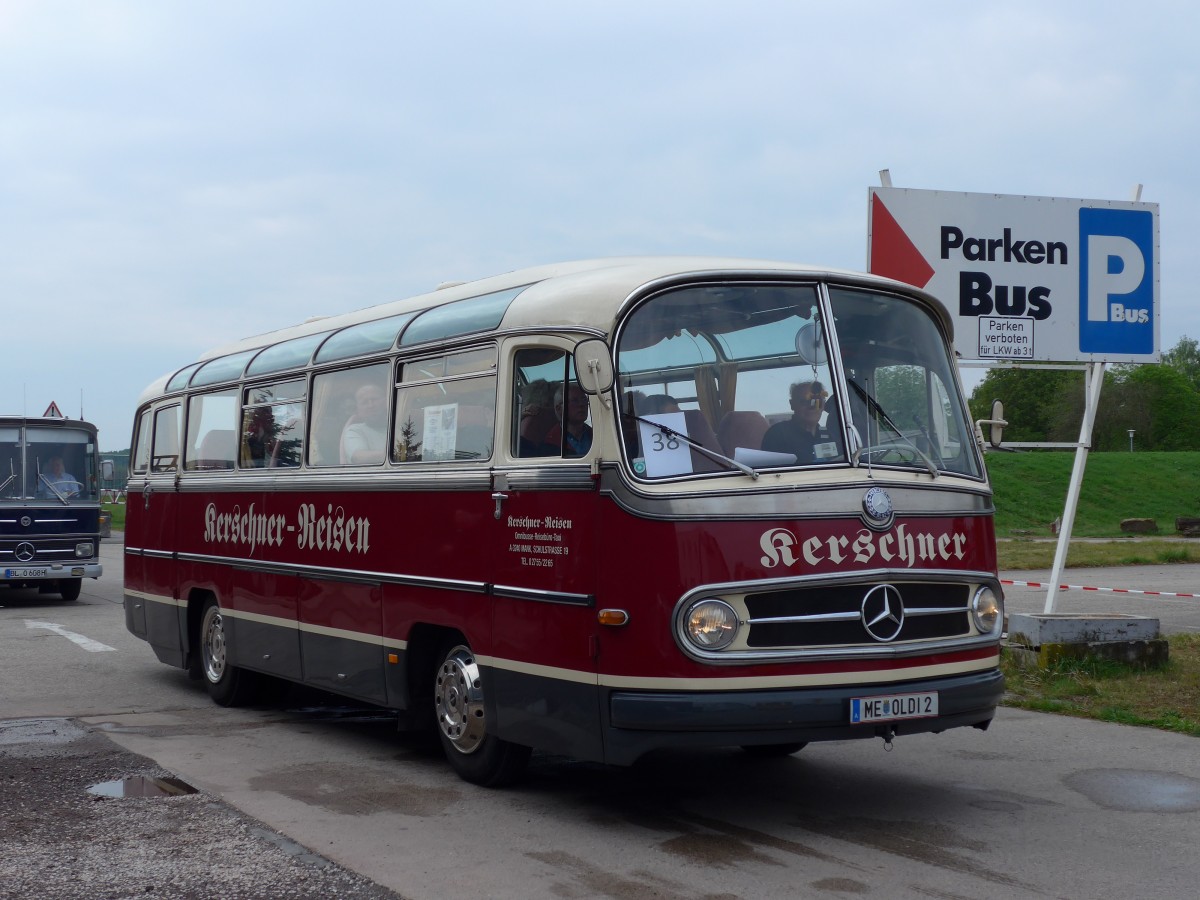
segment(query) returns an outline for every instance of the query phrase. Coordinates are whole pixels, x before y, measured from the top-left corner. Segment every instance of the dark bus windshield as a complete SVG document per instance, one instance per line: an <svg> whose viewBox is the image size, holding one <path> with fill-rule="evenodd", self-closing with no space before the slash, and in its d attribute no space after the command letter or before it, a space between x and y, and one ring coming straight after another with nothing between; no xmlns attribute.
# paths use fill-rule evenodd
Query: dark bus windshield
<svg viewBox="0 0 1200 900"><path fill-rule="evenodd" d="M59 427L4 425L0 430L0 501L42 499L65 504L83 501L96 503L95 437L86 430Z"/></svg>

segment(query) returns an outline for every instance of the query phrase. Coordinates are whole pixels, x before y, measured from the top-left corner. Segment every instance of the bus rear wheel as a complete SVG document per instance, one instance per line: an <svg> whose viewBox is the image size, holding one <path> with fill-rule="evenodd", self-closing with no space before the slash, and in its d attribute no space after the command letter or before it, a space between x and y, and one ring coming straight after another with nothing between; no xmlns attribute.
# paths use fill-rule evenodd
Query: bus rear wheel
<svg viewBox="0 0 1200 900"><path fill-rule="evenodd" d="M66 579L58 582L58 587L62 600L67 601L75 601L80 596L82 584L82 579Z"/></svg>
<svg viewBox="0 0 1200 900"><path fill-rule="evenodd" d="M481 674L475 656L467 645L455 643L446 647L438 655L439 660L434 677L434 710L438 728L438 735L447 759L458 775L468 782L490 787L513 783L523 773L531 754L531 748L501 740L488 733Z"/></svg>
<svg viewBox="0 0 1200 900"><path fill-rule="evenodd" d="M201 624L199 637L200 668L210 696L217 704L228 707L241 705L249 701L253 692L254 674L233 666L229 659L229 646L224 617L216 598L209 598L204 605L201 616Z"/></svg>

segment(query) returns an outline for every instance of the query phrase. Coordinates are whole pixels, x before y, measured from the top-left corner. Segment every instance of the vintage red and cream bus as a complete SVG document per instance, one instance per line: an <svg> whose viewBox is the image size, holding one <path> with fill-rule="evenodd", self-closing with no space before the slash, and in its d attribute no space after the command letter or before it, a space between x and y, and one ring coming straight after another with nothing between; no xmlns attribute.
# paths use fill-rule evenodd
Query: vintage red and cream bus
<svg viewBox="0 0 1200 900"><path fill-rule="evenodd" d="M452 766L467 780L494 785L518 776L532 749L623 765L654 749L736 747L761 755L792 753L810 742L988 727L1004 686L998 666L1003 611L996 566L991 494L950 351L952 321L935 298L902 284L866 275L782 263L703 258L626 258L559 264L519 271L243 340L163 377L141 396L133 436L125 547L125 620L163 662L189 669L221 704L252 702L273 679L297 682L398 711L402 728L435 727Z"/></svg>
<svg viewBox="0 0 1200 900"><path fill-rule="evenodd" d="M84 578L99 578L103 572L99 557L101 504L98 483L99 467L97 429L93 423L56 417L0 416L0 585L12 588L36 588L42 593L58 593L63 600L73 601L79 598Z"/></svg>

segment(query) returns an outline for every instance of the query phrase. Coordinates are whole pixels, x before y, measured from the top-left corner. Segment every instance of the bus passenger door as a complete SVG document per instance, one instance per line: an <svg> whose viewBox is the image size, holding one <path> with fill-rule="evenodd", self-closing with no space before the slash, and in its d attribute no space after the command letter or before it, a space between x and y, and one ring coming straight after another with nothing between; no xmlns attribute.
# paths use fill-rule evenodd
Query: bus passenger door
<svg viewBox="0 0 1200 900"><path fill-rule="evenodd" d="M145 615L146 638L163 661L182 666L184 661L186 622L178 597L177 551L179 507L178 473L181 465L182 427L181 408L177 403L156 409L153 414L153 441L146 474L142 482L140 495L131 491L127 496L127 516L134 527L127 529L127 544L140 550L140 566L135 564L126 584L140 582Z"/></svg>
<svg viewBox="0 0 1200 900"><path fill-rule="evenodd" d="M571 391L569 356L542 349L517 351L514 358L519 375L510 395L507 432L498 434L496 461L509 457L512 462L493 474L489 579L493 596L493 639L491 654L498 737L579 758L603 759L597 680L598 629L595 602L598 493L590 472L591 448L576 457L563 441L536 446L542 436L522 433L520 425L541 413L529 410L532 405L544 406L547 398L527 396L522 400L522 388L544 389L543 379L552 385L546 396L554 404L553 382L568 383L567 404Z"/></svg>

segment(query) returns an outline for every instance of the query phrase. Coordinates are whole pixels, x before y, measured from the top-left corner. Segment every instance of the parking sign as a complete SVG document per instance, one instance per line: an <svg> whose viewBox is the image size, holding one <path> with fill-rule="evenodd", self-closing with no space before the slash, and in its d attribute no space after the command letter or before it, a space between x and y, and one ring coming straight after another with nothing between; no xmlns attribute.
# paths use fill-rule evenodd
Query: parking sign
<svg viewBox="0 0 1200 900"><path fill-rule="evenodd" d="M870 188L868 262L870 271L924 288L942 300L955 319L955 348L964 359L1119 362L1159 362L1158 204L884 188Z"/></svg>

